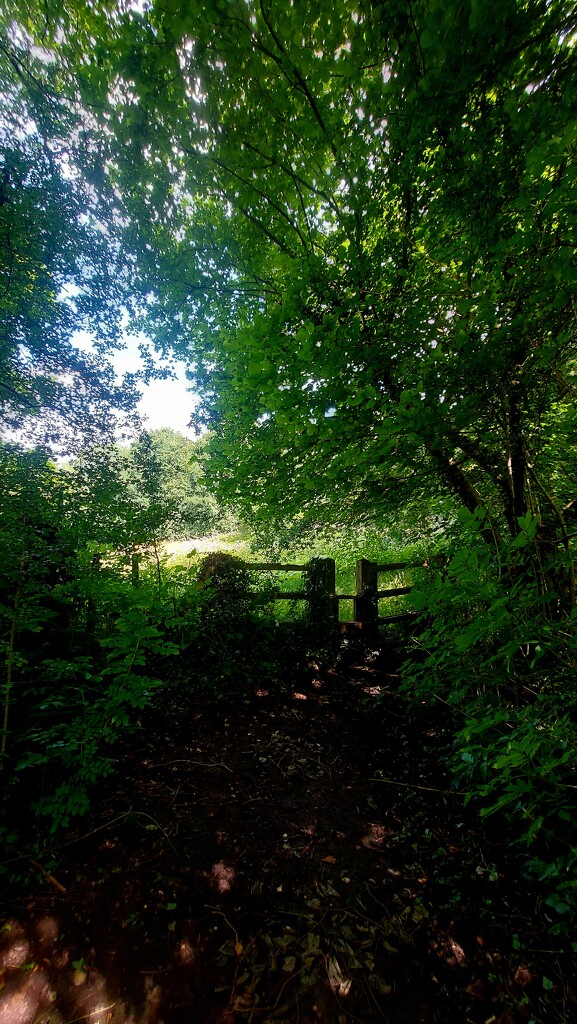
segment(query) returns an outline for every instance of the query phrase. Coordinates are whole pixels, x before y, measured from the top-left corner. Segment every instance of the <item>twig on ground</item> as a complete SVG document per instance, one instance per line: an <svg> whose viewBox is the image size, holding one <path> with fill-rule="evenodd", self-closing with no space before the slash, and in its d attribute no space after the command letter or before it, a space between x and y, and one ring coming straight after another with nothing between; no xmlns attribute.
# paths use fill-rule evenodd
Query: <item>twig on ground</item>
<svg viewBox="0 0 577 1024"><path fill-rule="evenodd" d="M457 796L462 797L470 795L469 793L431 787L421 785L412 783L406 783L401 781L383 778L370 778L368 781L396 786L406 788L413 789L445 795Z"/></svg>
<svg viewBox="0 0 577 1024"><path fill-rule="evenodd" d="M278 993L276 1001L271 1009L275 1010L280 1002L281 997L286 987L293 981L302 974L304 970L304 966L297 971L290 975L282 985Z"/></svg>
<svg viewBox="0 0 577 1024"><path fill-rule="evenodd" d="M166 839L168 843L176 855L178 856L178 852L176 848L170 839L166 832L158 822L158 821L146 812L138 811L134 811L130 812L136 816L142 816L147 818L159 829Z"/></svg>
<svg viewBox="0 0 577 1024"><path fill-rule="evenodd" d="M97 1014L103 1013L106 1011L112 1010L116 1004L115 1002L107 1006L97 1008L79 1017L74 1018L67 1023L70 1024L76 1024L81 1021L88 1020ZM43 1014L38 1020L45 1019L45 1014Z"/></svg>
<svg viewBox="0 0 577 1024"><path fill-rule="evenodd" d="M132 813L132 808L127 811L106 822L87 833L61 844L54 849L62 849L88 838L125 818Z"/></svg>
<svg viewBox="0 0 577 1024"><path fill-rule="evenodd" d="M234 774L233 770L227 765L223 763L209 762L203 762L187 759L178 759L167 762L163 762L150 766L156 768L164 767L176 764L189 764L204 767L215 768L220 767L225 769L231 773Z"/></svg>
<svg viewBox="0 0 577 1024"><path fill-rule="evenodd" d="M62 849L88 838L102 830L132 815L137 816L143 816L147 818L160 830L175 853L178 857L178 851L163 828L152 816L145 812L139 811L135 811L132 807L130 809L87 833L81 836L59 845L56 849Z"/></svg>
<svg viewBox="0 0 577 1024"><path fill-rule="evenodd" d="M223 917L224 920L228 926L233 932L235 936L235 943L240 944L239 936L235 928L229 920L224 913L217 908L211 905L206 904L205 907L211 910L216 914Z"/></svg>
<svg viewBox="0 0 577 1024"><path fill-rule="evenodd" d="M45 880L51 885L59 891L63 893L67 892L66 887L61 884L43 865L31 858L27 858L32 866L39 870Z"/></svg>
<svg viewBox="0 0 577 1024"><path fill-rule="evenodd" d="M172 794L172 799L170 802L169 807L172 807L175 802L176 799L180 790L180 784L179 784L176 789L173 795Z"/></svg>

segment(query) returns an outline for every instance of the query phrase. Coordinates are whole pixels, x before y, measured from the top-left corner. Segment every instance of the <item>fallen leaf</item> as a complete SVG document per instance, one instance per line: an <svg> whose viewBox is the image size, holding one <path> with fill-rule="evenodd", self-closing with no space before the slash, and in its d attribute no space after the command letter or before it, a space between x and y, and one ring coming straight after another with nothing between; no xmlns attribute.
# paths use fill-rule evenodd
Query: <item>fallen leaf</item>
<svg viewBox="0 0 577 1024"><path fill-rule="evenodd" d="M336 864L336 860L333 856L329 855L323 858L322 857L323 862L331 864Z"/></svg>
<svg viewBox="0 0 577 1024"><path fill-rule="evenodd" d="M428 919L429 913L426 908L419 904L415 904L412 915L412 919L415 923L419 923L423 920Z"/></svg>
<svg viewBox="0 0 577 1024"><path fill-rule="evenodd" d="M239 1013L246 1012L252 1005L252 995L248 992L237 995L232 1008L234 1012Z"/></svg>
<svg viewBox="0 0 577 1024"><path fill-rule="evenodd" d="M478 1002L482 1002L486 999L485 987L482 979L477 979L466 987L466 992Z"/></svg>
<svg viewBox="0 0 577 1024"><path fill-rule="evenodd" d="M533 977L531 973L527 967L522 966L517 969L514 978L515 982L523 987L525 987L531 983L533 979Z"/></svg>
<svg viewBox="0 0 577 1024"><path fill-rule="evenodd" d="M330 958L327 964L327 970L328 978L331 989L341 997L348 996L352 983L352 979L345 976L338 962L335 958Z"/></svg>
<svg viewBox="0 0 577 1024"><path fill-rule="evenodd" d="M392 986L377 976L373 975L372 980L372 984L384 995L389 995L393 990Z"/></svg>

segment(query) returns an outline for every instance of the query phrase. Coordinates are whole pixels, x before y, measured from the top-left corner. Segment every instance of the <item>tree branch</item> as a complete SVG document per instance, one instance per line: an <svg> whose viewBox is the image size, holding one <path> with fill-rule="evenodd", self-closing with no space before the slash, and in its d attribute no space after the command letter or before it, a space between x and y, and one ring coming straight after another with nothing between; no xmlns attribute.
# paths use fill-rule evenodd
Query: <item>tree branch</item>
<svg viewBox="0 0 577 1024"><path fill-rule="evenodd" d="M284 60L287 60L287 51L277 35L264 8L263 0L259 0L259 6L263 20L271 36L284 59L280 62L269 49L259 40L263 52L269 55L279 67L291 85L296 85L290 79L284 67ZM327 127L321 114L315 99L310 91L306 81L299 69L290 61L290 67L295 76L297 85L309 104L316 120L324 135L328 135ZM329 139L329 146L334 158L337 159L337 152L333 142Z"/></svg>

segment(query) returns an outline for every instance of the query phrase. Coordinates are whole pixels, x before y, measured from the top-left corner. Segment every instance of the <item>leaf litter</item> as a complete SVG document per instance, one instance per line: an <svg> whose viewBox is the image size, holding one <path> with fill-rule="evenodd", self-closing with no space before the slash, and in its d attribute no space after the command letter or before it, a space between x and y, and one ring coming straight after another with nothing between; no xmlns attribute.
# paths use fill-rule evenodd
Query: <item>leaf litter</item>
<svg viewBox="0 0 577 1024"><path fill-rule="evenodd" d="M240 701L210 705L179 693L147 719L130 747L119 753L119 773L94 800L89 821L31 867L27 884L5 895L0 940L0 1016L10 1024L68 1024L81 1018L97 1024L268 1024L338 1024L379 1021L401 1024L462 1021L466 1024L520 1024L571 1019L576 1004L568 966L546 936L547 922L538 917L536 900L525 892L497 839L452 790L441 765L444 722L400 700L385 652L324 670L312 663L307 677L266 686Z"/></svg>

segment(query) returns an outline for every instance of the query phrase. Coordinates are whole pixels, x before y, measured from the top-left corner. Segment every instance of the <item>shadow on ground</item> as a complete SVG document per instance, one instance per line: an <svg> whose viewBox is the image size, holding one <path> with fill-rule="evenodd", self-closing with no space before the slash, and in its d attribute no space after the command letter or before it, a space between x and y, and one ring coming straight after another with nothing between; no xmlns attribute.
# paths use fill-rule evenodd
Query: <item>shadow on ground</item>
<svg viewBox="0 0 577 1024"><path fill-rule="evenodd" d="M512 1022L528 1020L531 986L539 983L533 967L512 958L505 934L523 925L498 889L508 892L508 879L486 872L475 822L442 774L436 753L442 742L443 723L429 721L396 696L398 680L385 652L348 649L334 668L322 670L315 663L297 685L266 684L235 706L204 707L179 695L149 718L123 758L114 789L100 794L84 827L30 868L31 885L4 903L5 921L0 937L0 1019L3 1024L235 1024L240 1021L309 1024L384 1021L393 1024L426 1024L433 1021ZM482 909L493 899L506 919L500 927L494 914Z"/></svg>

